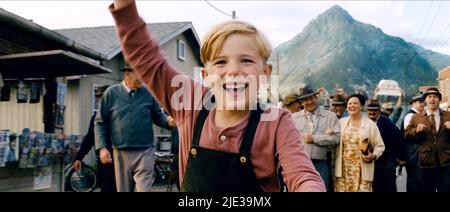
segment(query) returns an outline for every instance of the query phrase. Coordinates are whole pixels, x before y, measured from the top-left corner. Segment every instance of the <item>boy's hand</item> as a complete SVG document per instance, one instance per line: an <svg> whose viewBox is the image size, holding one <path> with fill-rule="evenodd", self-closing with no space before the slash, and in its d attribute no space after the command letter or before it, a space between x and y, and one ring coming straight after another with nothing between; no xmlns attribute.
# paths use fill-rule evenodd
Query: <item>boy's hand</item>
<svg viewBox="0 0 450 212"><path fill-rule="evenodd" d="M101 148L100 151L100 159L101 163L106 164L111 164L112 162L111 155L108 149L106 148Z"/></svg>
<svg viewBox="0 0 450 212"><path fill-rule="evenodd" d="M117 10L125 7L130 4L135 2L135 0L114 0L114 6L115 10Z"/></svg>
<svg viewBox="0 0 450 212"><path fill-rule="evenodd" d="M304 137L304 141L307 143L313 143L314 141L314 139L312 135L310 134L306 134Z"/></svg>

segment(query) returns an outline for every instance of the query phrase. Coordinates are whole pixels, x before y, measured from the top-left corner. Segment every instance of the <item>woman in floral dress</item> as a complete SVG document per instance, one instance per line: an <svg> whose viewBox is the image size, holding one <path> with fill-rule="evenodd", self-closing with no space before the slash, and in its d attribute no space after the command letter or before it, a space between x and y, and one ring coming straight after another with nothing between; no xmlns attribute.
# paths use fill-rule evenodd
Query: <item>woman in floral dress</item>
<svg viewBox="0 0 450 212"><path fill-rule="evenodd" d="M366 99L364 96L358 94L354 94L347 97L347 110L350 116L340 120L341 128L341 140L336 152L336 176L335 191L340 192L371 192L374 173L374 161L380 157L385 148L379 131L375 123L366 117L362 116L362 112ZM368 152L368 154L363 154L360 147L363 142L368 141L373 150Z"/></svg>

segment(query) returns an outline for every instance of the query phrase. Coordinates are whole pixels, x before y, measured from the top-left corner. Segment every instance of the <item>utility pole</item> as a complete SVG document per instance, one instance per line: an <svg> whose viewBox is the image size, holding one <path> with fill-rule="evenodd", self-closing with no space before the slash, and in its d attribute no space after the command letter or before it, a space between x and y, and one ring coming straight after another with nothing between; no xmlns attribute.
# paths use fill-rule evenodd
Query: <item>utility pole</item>
<svg viewBox="0 0 450 212"><path fill-rule="evenodd" d="M276 54L277 58L277 74L279 78L279 55L277 50Z"/></svg>
<svg viewBox="0 0 450 212"><path fill-rule="evenodd" d="M408 110L408 86L407 82L408 74L407 76L408 72L407 67L408 67L408 63L407 58L408 55L405 49L404 56L404 80L405 90L404 88L405 100L404 102L405 106L405 111ZM402 98L401 96L400 98Z"/></svg>
<svg viewBox="0 0 450 212"><path fill-rule="evenodd" d="M234 9L232 12L232 19L236 19L236 11Z"/></svg>

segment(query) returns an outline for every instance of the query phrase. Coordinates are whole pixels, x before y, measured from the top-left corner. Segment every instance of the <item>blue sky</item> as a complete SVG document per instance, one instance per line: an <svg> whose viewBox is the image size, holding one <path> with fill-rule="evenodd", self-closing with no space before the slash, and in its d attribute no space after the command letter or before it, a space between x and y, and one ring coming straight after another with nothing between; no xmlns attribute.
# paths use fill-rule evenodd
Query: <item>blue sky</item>
<svg viewBox="0 0 450 212"><path fill-rule="evenodd" d="M235 10L238 18L253 23L267 35L274 47L290 39L302 31L306 24L318 15L334 5L339 5L345 9L356 19L365 23L369 23L378 27L388 34L401 37L408 41L420 44L426 48L450 55L450 1L433 1L210 1L213 5L225 12L231 14L231 10ZM0 7L37 23L48 28L53 29L113 25L113 21L106 7L113 1L15 1L1 0ZM138 1L138 6L142 17L148 22L192 21L201 39L211 26L219 22L229 19L230 17L217 12L204 1Z"/></svg>

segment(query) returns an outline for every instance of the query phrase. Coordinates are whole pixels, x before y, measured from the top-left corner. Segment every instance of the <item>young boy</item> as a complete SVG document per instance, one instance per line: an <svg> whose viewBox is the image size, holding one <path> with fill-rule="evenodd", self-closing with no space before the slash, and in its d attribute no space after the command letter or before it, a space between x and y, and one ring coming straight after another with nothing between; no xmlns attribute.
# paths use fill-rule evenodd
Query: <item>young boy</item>
<svg viewBox="0 0 450 212"><path fill-rule="evenodd" d="M137 71L145 85L175 120L178 126L180 147L179 151L180 179L183 191L261 191L272 192L280 190L277 179L277 167L281 166L283 176L289 191L325 191L323 182L305 153L300 141L300 134L295 127L288 111L272 108L264 111L250 109L255 107L257 92L253 88L259 86L258 77L271 75L272 67L267 62L271 52L271 48L266 39L255 27L240 21L229 21L216 26L207 35L201 48L201 59L203 64L202 75L207 79L210 88L206 88L174 69L160 52L160 47L149 35L144 21L138 16L136 5L134 1L115 0L110 9L115 20L124 55ZM277 114L276 120L264 121L262 117L268 113ZM182 82L182 93L188 95L177 96L180 92L178 87L173 87L174 81ZM184 105L183 109L174 103L181 99ZM204 104L203 98L214 106L208 111L208 104ZM202 97L193 96L200 90ZM208 98L211 93L214 97Z"/></svg>

